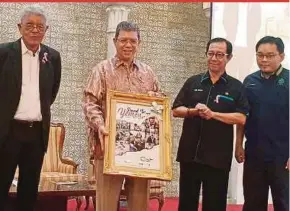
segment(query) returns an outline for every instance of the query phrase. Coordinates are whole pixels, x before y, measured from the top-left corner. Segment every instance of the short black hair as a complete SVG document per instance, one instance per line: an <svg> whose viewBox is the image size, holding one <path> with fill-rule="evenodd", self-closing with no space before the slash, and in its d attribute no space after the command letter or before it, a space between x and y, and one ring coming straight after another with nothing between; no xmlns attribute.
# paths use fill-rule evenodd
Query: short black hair
<svg viewBox="0 0 290 211"><path fill-rule="evenodd" d="M264 37L260 39L257 43L255 49L256 47L256 52L257 52L260 45L263 44L275 44L277 47L277 49L280 54L284 53L284 44L281 38L277 37L269 36L264 36Z"/></svg>
<svg viewBox="0 0 290 211"><path fill-rule="evenodd" d="M120 31L132 31L137 32L138 40L140 40L140 31L138 26L137 25L137 24L127 21L123 21L121 22L117 25L115 34L115 38L118 38Z"/></svg>
<svg viewBox="0 0 290 211"><path fill-rule="evenodd" d="M226 52L229 56L230 55L232 54L233 46L232 48L232 43L224 38L218 37L216 38L211 39L207 44L206 50L206 54L207 53L209 49L209 46L213 43L222 43L222 42L226 43L226 48L227 46Z"/></svg>

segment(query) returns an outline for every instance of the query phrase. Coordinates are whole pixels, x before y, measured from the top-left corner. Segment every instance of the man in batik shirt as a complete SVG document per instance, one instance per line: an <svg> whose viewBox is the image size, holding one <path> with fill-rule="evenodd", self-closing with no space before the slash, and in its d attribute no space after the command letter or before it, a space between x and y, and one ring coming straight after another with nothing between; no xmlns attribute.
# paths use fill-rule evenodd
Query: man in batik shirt
<svg viewBox="0 0 290 211"><path fill-rule="evenodd" d="M108 89L131 93L147 94L152 95L160 93L159 83L155 74L149 66L133 58L140 44L140 32L138 26L129 22L125 21L118 24L115 35L114 42L116 49L116 57L102 61L94 67L89 77L87 85L84 91L83 108L89 132L90 146L94 151L96 175L97 205L97 211L116 211L122 184L124 180L124 176L116 175L103 175L103 154L104 136L108 135L107 127L105 129L106 94ZM128 200L128 211L147 211L147 207L149 196L149 184L148 179L140 178L126 178L126 189Z"/></svg>

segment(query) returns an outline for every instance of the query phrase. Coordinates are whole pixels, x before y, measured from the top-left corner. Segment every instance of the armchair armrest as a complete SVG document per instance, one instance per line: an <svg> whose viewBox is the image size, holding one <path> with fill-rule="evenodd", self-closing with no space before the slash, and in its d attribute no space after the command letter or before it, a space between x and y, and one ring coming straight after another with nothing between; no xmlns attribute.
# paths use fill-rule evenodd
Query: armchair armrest
<svg viewBox="0 0 290 211"><path fill-rule="evenodd" d="M77 174L76 173L76 172L78 164L75 163L71 158L67 157L65 158L60 158L61 163L59 163L58 168L58 172L67 173Z"/></svg>

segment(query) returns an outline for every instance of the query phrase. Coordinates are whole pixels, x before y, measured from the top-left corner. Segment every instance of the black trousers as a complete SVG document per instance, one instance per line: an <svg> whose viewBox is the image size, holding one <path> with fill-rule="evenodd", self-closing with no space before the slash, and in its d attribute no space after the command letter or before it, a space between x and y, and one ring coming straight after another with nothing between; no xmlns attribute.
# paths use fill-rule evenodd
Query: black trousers
<svg viewBox="0 0 290 211"><path fill-rule="evenodd" d="M42 138L42 126L41 122L37 122L32 125L24 122L20 122L13 120L11 123L9 134L5 139L3 143L0 147L0 166L1 170L0 177L0 211L5 210L8 198L8 194L15 172L17 165L19 169L19 173L17 189L17 211L33 211L37 200L38 187L44 154Z"/></svg>
<svg viewBox="0 0 290 211"><path fill-rule="evenodd" d="M189 163L181 162L180 165L180 177L179 204L178 211L198 211L199 200L200 192L201 184L202 186L202 211L226 211L229 171L227 170L214 168L209 166L193 162Z"/></svg>
<svg viewBox="0 0 290 211"><path fill-rule="evenodd" d="M255 161L255 163L246 160L244 164L243 186L244 190L244 195L245 203L244 201L243 211L267 211L268 203L268 197L269 187L271 188L271 192L275 211L289 211L289 171L285 168L287 160L285 162L275 163L268 163Z"/></svg>

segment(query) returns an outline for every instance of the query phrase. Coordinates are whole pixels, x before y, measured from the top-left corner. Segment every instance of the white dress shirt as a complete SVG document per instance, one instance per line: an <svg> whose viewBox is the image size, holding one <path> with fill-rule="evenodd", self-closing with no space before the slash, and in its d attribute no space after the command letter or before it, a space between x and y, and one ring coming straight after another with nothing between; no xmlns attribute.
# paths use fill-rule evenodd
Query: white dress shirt
<svg viewBox="0 0 290 211"><path fill-rule="evenodd" d="M29 51L21 38L22 61L22 84L20 101L15 115L14 119L20 120L35 121L41 121L42 119L40 104L39 81L39 59L40 45L36 53L31 52L33 51Z"/></svg>

